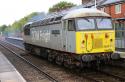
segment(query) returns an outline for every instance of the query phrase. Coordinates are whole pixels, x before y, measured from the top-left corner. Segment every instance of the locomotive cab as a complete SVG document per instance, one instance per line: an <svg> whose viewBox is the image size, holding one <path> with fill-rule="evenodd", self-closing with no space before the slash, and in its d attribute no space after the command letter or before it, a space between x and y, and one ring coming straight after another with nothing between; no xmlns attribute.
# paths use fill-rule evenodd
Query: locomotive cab
<svg viewBox="0 0 125 82"><path fill-rule="evenodd" d="M112 51L111 52L115 51L115 50L114 46L115 47L114 43L115 39L114 37L115 37L114 29L112 25L111 18L103 17L93 17L89 18L91 17L88 17L84 18L78 18L74 19L66 20L68 25L67 24L67 29L68 33L67 36L70 35L70 31L72 33L74 32L75 33L76 41L76 53L79 54L89 53L102 52L108 52ZM72 38L74 37L69 36L67 39L71 37ZM64 29L66 29L65 27ZM68 51L68 48L67 49Z"/></svg>
<svg viewBox="0 0 125 82"><path fill-rule="evenodd" d="M66 37L65 41L67 46L64 48L69 52L73 52L77 55L83 56L82 57L83 61L91 61L95 59L95 57L102 57L102 59L107 58L115 59L119 59L121 57L117 54L114 54L115 50L115 31L113 27L112 20L110 16L108 14L100 12L96 10L98 12L94 12L94 11L90 13L89 11L84 11L84 13L80 12L79 13L75 11L76 12L71 12L71 13L64 17L64 22L68 22L63 24L67 24L67 31ZM66 25L64 25L64 29L66 26ZM73 13L74 13L76 14L74 15Z"/></svg>
<svg viewBox="0 0 125 82"><path fill-rule="evenodd" d="M89 53L93 53L108 52L114 52L115 50L115 35L111 20L110 18L102 17L95 17L93 18L80 18L76 19L76 41L77 39L76 44L76 53L80 54Z"/></svg>

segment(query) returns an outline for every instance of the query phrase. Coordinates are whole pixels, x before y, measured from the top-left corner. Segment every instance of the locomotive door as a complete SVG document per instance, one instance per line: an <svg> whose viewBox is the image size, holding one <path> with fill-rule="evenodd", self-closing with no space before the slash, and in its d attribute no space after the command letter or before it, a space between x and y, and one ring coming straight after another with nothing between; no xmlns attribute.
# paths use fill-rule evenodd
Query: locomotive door
<svg viewBox="0 0 125 82"><path fill-rule="evenodd" d="M67 20L64 20L62 24L62 47L63 51L67 51L67 30L68 32L67 28L68 22Z"/></svg>

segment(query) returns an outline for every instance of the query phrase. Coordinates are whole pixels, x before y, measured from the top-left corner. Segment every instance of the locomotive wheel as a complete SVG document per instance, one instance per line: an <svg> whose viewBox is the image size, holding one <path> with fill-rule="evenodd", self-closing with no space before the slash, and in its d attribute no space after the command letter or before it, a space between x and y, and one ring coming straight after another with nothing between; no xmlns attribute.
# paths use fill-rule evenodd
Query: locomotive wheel
<svg viewBox="0 0 125 82"><path fill-rule="evenodd" d="M69 62L64 62L64 66L70 69L72 69L76 66L75 65L67 63Z"/></svg>
<svg viewBox="0 0 125 82"><path fill-rule="evenodd" d="M30 54L31 53L33 55L35 55L35 51L34 48L31 48Z"/></svg>
<svg viewBox="0 0 125 82"><path fill-rule="evenodd" d="M48 55L48 61L53 62L52 54L50 52Z"/></svg>
<svg viewBox="0 0 125 82"><path fill-rule="evenodd" d="M34 50L35 54L40 56L41 52L42 51L38 48L34 48Z"/></svg>
<svg viewBox="0 0 125 82"><path fill-rule="evenodd" d="M56 64L61 65L63 64L63 57L61 56L57 56L55 60Z"/></svg>
<svg viewBox="0 0 125 82"><path fill-rule="evenodd" d="M68 57L67 58L64 62L64 66L70 69L72 69L76 66L73 64L73 62L72 58Z"/></svg>

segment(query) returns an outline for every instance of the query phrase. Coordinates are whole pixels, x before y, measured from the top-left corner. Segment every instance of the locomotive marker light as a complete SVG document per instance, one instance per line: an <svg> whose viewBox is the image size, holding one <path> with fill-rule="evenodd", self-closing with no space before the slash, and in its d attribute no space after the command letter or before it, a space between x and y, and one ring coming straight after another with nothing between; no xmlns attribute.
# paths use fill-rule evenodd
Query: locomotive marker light
<svg viewBox="0 0 125 82"><path fill-rule="evenodd" d="M80 47L85 48L85 40L83 40L81 45L83 45Z"/></svg>
<svg viewBox="0 0 125 82"><path fill-rule="evenodd" d="M105 38L109 38L109 34L107 32L105 35Z"/></svg>

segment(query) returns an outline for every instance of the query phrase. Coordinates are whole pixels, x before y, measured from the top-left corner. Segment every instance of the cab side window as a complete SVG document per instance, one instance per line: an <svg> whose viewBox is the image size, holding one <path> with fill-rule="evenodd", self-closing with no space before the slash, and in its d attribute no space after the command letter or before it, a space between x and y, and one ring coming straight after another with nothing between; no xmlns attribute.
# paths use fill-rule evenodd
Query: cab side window
<svg viewBox="0 0 125 82"><path fill-rule="evenodd" d="M68 30L71 31L75 31L75 21L73 20L68 20Z"/></svg>

